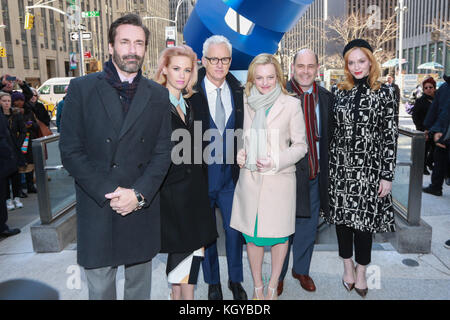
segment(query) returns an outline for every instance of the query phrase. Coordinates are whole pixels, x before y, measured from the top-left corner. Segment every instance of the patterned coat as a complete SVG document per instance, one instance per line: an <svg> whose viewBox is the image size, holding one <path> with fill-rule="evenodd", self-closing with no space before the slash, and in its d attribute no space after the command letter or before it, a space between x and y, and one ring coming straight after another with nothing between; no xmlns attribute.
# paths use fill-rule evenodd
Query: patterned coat
<svg viewBox="0 0 450 320"><path fill-rule="evenodd" d="M373 91L365 81L348 90L340 90L334 86L335 101L333 112L334 131L332 135L330 146L330 167L329 178L330 214L323 217L328 223L343 224L358 230L369 232L391 232L395 230L393 206L391 193L382 199L378 197L379 183L381 179L393 181L396 157L398 130L398 124L397 105L392 88L383 85L379 90Z"/></svg>

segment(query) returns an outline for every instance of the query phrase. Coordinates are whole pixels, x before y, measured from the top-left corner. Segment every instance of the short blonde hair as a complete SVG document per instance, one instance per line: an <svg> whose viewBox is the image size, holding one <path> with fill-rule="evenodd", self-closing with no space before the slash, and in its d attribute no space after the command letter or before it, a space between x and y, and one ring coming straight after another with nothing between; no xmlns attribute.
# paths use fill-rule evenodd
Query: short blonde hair
<svg viewBox="0 0 450 320"><path fill-rule="evenodd" d="M370 61L371 65L368 78L368 82L371 89L377 91L381 86L381 82L378 81L381 75L381 72L379 64L376 60L373 54L369 49L362 47L354 47L347 52L344 56L345 66L344 71L346 79L337 85L340 90L348 90L352 89L355 85L354 79L351 73L348 68L348 58L351 52L359 48L367 57Z"/></svg>
<svg viewBox="0 0 450 320"><path fill-rule="evenodd" d="M164 86L166 86L167 82L167 76L163 74L163 68L169 66L171 57L180 56L185 56L192 60L192 64L191 73L192 75L185 89L188 92L182 97L188 98L195 93L193 88L197 82L197 57L196 53L192 49L192 48L186 45L176 46L167 48L163 50L160 56L158 64L158 68L155 74L154 79L155 81Z"/></svg>
<svg viewBox="0 0 450 320"><path fill-rule="evenodd" d="M245 94L250 97L250 91L254 85L255 77L254 73L255 73L256 66L261 65L265 65L270 64L274 65L276 72L277 80L280 86L283 93L289 96L289 94L286 88L286 83L280 63L278 61L272 54L262 53L255 57L250 64L248 70L247 81L245 87Z"/></svg>

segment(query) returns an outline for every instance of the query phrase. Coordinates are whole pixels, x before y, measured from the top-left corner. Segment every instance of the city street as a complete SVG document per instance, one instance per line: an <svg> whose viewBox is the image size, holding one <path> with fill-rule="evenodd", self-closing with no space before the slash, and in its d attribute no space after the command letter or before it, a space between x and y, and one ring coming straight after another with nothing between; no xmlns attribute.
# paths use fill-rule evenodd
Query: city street
<svg viewBox="0 0 450 320"><path fill-rule="evenodd" d="M421 215L423 220L432 227L432 245L430 254L400 254L387 242L374 242L373 249L372 262L368 270L368 284L371 289L366 299L372 300L450 299L450 250L444 247L444 242L450 238L450 187L444 185L443 197L437 197L423 193ZM0 282L20 278L38 280L58 290L61 299L84 300L88 298L86 281L83 270L76 265L76 244L71 244L60 253L34 254L31 241L30 227L39 221L37 195L31 195L23 200L24 208L10 212L8 224L12 227L20 227L23 233L0 241ZM320 228L318 238L320 243L316 245L313 255L310 275L314 280L318 289L313 293L305 292L289 272L285 280L284 293L280 296L280 300L314 300L327 299L358 300L362 299L354 292L347 294L340 281L343 270L342 262L338 257L334 231L327 225ZM152 299L163 300L167 299L170 290L167 284L165 272L167 255L159 253L153 261ZM220 266L224 299L231 300L232 296L226 285L226 260L224 256L224 240L222 231L219 240ZM244 250L244 281L243 286L250 297L253 289L248 259ZM196 299L203 300L207 299L207 288L201 273L195 293ZM123 298L123 269L119 267L118 280L118 299ZM270 276L270 253L266 252L263 268L264 277ZM407 127L412 125L410 117L401 111L400 124ZM431 176L424 176L423 186L428 185ZM218 221L219 228L222 222Z"/></svg>

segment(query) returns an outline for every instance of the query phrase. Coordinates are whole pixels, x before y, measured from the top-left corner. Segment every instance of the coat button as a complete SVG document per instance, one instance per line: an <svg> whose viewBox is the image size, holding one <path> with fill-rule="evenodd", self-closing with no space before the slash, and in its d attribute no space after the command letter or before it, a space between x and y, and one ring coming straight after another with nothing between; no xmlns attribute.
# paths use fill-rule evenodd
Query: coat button
<svg viewBox="0 0 450 320"><path fill-rule="evenodd" d="M118 164L114 163L113 163L111 167L115 169L116 168L118 168Z"/></svg>
<svg viewBox="0 0 450 320"><path fill-rule="evenodd" d="M145 141L145 139L143 138L141 138L141 143L144 143Z"/></svg>
<svg viewBox="0 0 450 320"><path fill-rule="evenodd" d="M111 143L112 140L109 138L107 138L106 141L107 143Z"/></svg>
<svg viewBox="0 0 450 320"><path fill-rule="evenodd" d="M186 171L186 173L190 174L192 170L189 168L187 168Z"/></svg>

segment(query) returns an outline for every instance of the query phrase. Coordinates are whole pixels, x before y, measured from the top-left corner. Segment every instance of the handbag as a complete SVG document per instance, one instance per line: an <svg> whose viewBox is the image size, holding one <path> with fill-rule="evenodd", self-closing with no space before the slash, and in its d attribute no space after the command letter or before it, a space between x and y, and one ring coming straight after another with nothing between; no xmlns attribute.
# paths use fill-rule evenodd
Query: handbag
<svg viewBox="0 0 450 320"><path fill-rule="evenodd" d="M37 119L36 120L36 121L39 126L38 138L44 137L48 136L53 135L52 131L41 121Z"/></svg>

